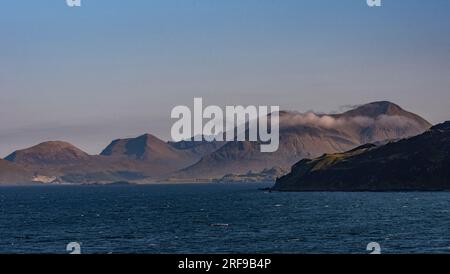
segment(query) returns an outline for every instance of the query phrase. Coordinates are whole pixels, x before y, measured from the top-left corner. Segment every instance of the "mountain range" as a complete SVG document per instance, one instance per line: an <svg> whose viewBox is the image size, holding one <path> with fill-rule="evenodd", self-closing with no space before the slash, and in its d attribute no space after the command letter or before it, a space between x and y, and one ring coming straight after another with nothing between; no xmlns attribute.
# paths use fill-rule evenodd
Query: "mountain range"
<svg viewBox="0 0 450 274"><path fill-rule="evenodd" d="M178 142L166 142L150 134L145 134L135 138L113 140L99 155L89 155L71 144L59 141L42 143L26 149L16 151L0 162L0 183L24 183L32 181L39 183L111 183L122 181L137 183L145 183L165 181L204 181L219 180L225 176L236 178L245 177L238 175L259 173L272 175L276 174L267 170L287 170L301 159L317 157L321 155L347 151L368 143L380 144L421 134L430 128L431 124L419 116L404 110L396 104L384 101L367 104L339 114L300 113L289 111L280 111L280 149L274 153L261 153L259 147L261 143L232 141L228 142L196 142L189 140Z"/></svg>
<svg viewBox="0 0 450 274"><path fill-rule="evenodd" d="M274 153L261 153L258 142L228 142L219 149L205 156L195 164L184 169L175 175L182 178L189 178L201 176L205 178L223 176L223 174L241 174L253 171L259 171L276 167L287 169L299 160L305 158L314 158L325 153L342 152L370 142L380 142L414 136L423 132L432 125L419 116L404 110L397 105L389 102L376 102L360 106L341 114L326 115L322 114L289 112L280 112L280 143L278 151Z"/></svg>

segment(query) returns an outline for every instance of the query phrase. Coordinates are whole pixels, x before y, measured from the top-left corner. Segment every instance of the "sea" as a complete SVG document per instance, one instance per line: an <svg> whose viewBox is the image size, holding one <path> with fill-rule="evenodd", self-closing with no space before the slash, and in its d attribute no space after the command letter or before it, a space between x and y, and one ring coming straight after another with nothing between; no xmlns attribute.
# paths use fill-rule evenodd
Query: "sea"
<svg viewBox="0 0 450 274"><path fill-rule="evenodd" d="M291 193L271 192L260 190L271 184L220 184L194 184L131 186L126 185L106 186L62 186L0 187L0 253L38 253L63 254L73 252L74 244L80 253L91 254L165 254L169 253L184 254L198 253L205 254L251 253L304 254L367 254L376 250L381 253L392 254L429 253L450 253L450 192L372 193L327 193L323 192Z"/></svg>

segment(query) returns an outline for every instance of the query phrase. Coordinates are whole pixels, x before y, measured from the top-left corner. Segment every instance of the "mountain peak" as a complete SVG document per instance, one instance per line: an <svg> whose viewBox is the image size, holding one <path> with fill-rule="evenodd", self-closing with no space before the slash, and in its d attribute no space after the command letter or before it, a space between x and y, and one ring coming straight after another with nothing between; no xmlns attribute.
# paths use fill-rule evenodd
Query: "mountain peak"
<svg viewBox="0 0 450 274"><path fill-rule="evenodd" d="M379 118L382 116L393 116L405 118L416 123L416 124L422 128L430 128L432 125L427 121L418 115L411 112L405 110L398 105L394 103L387 101L378 101L359 106L338 116L343 117L349 118L358 117L367 117L375 119Z"/></svg>
<svg viewBox="0 0 450 274"><path fill-rule="evenodd" d="M47 141L26 149L15 151L4 159L12 162L22 164L59 164L88 159L90 156L85 152L81 150L69 143L61 141Z"/></svg>
<svg viewBox="0 0 450 274"><path fill-rule="evenodd" d="M398 105L388 101L378 101L356 107L356 108L346 112L343 115L352 117L357 116L365 116L375 118L381 115L397 115L402 116L407 112Z"/></svg>
<svg viewBox="0 0 450 274"><path fill-rule="evenodd" d="M141 139L139 138L150 140L155 140L162 141L162 140L155 136L149 133L146 133L142 135L137 137L137 139Z"/></svg>
<svg viewBox="0 0 450 274"><path fill-rule="evenodd" d="M113 156L124 155L138 159L143 159L151 150L156 149L167 146L166 142L158 138L153 135L146 133L135 138L121 139L114 140L112 143L101 152L101 155L106 156Z"/></svg>

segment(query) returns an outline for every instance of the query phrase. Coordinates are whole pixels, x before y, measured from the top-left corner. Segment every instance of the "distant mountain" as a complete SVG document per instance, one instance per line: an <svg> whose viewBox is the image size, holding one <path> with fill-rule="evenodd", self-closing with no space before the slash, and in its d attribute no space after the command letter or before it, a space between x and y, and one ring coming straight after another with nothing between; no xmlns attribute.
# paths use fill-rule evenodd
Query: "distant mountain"
<svg viewBox="0 0 450 274"><path fill-rule="evenodd" d="M77 148L71 144L66 142L56 141L42 143L27 149L19 150L14 152L5 158L5 160L18 164L25 165L46 165L59 164L57 165L74 163L87 160L91 157L88 154Z"/></svg>
<svg viewBox="0 0 450 274"><path fill-rule="evenodd" d="M347 125L354 127L355 133L359 135L361 139L358 142L362 144L397 139L414 136L423 132L432 126L430 123L421 117L415 114L402 109L401 107L393 103L386 101L381 101L360 106L354 109L341 114L330 115L337 120L352 121L357 124L356 128L351 122Z"/></svg>
<svg viewBox="0 0 450 274"><path fill-rule="evenodd" d="M194 154L186 150L179 150L167 143L150 134L146 134L135 138L114 140L108 147L104 149L100 155L111 157L127 157L127 158L155 164L163 164L171 167L175 170L186 166L196 160Z"/></svg>
<svg viewBox="0 0 450 274"><path fill-rule="evenodd" d="M166 142L150 134L145 134L136 138L122 139L115 140L106 148L101 152L101 156L124 158L138 160L146 163L163 165L170 168L173 171L192 165L205 155L217 149L220 145L216 142L196 142L192 141L172 142Z"/></svg>
<svg viewBox="0 0 450 274"><path fill-rule="evenodd" d="M378 117L382 115L395 116L399 116L403 117L408 118L417 122L422 126L426 126L430 124L427 121L419 116L411 112L406 111L399 106L391 102L387 101L379 101L363 105L357 106L357 107L342 114L337 114L331 115L336 118L345 117L357 117L361 116L374 117Z"/></svg>
<svg viewBox="0 0 450 274"><path fill-rule="evenodd" d="M366 145L344 153L330 154L311 160L305 159L294 165L291 172L277 181L273 189L280 191L425 191L450 190L450 121L433 127L421 135L380 146Z"/></svg>
<svg viewBox="0 0 450 274"><path fill-rule="evenodd" d="M122 139L115 140L98 155L90 155L69 143L58 141L47 142L25 149L16 151L4 159L15 164L16 168L20 167L27 171L27 178L46 182L54 177L56 182L73 183L108 183L128 181L150 182L159 180L180 169L193 164L206 154L216 149L219 145L218 143L184 141L177 143L171 143L165 142L150 134L145 134L136 138Z"/></svg>
<svg viewBox="0 0 450 274"><path fill-rule="evenodd" d="M205 156L197 163L174 175L183 178L214 178L221 177L227 174L244 174L250 171L257 172L274 167L288 168L296 162L304 158L313 158L328 153L342 152L369 142L378 142L409 137L422 133L432 125L419 116L404 110L397 105L386 101L366 104L344 113L327 115L311 113L280 112L280 143L279 150L274 153L261 153L258 142L228 142L219 149Z"/></svg>

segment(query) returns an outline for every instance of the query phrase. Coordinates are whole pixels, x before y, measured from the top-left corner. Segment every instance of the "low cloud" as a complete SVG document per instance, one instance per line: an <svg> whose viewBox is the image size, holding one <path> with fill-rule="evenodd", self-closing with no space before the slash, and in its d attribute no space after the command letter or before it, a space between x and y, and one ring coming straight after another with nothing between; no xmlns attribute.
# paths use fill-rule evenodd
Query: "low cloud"
<svg viewBox="0 0 450 274"><path fill-rule="evenodd" d="M342 128L350 126L355 126L364 128L373 126L395 128L400 128L419 127L418 123L411 119L406 117L400 116L381 115L375 118L365 116L343 117L337 117L329 115L323 115L309 112L307 113L297 113L286 116L280 118L280 123L281 127L300 126L311 126L329 129L336 128Z"/></svg>

